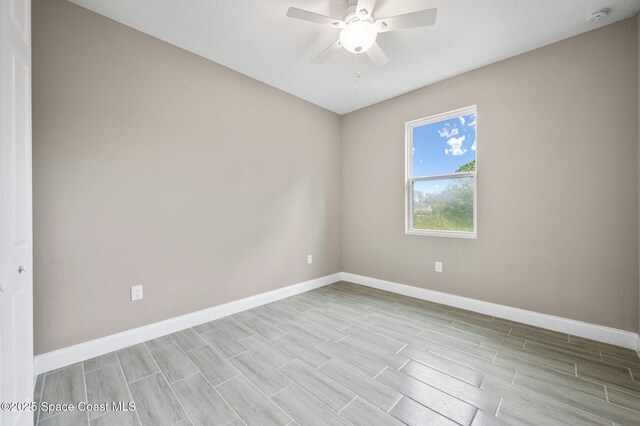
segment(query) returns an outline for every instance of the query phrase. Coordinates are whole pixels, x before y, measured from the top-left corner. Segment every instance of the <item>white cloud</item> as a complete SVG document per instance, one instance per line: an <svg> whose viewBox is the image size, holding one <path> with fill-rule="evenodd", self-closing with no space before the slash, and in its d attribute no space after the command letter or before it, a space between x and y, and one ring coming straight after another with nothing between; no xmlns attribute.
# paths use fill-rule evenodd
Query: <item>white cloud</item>
<svg viewBox="0 0 640 426"><path fill-rule="evenodd" d="M465 123L465 119L464 116L460 116L459 119L462 125L466 124Z"/></svg>
<svg viewBox="0 0 640 426"><path fill-rule="evenodd" d="M465 154L467 151L467 149L462 147L462 143L465 141L465 136L462 136L458 138L450 138L447 142L450 148L445 149L445 154L448 155L459 156Z"/></svg>
<svg viewBox="0 0 640 426"><path fill-rule="evenodd" d="M471 147L472 150L475 151L476 151L476 143L475 140Z"/></svg>
<svg viewBox="0 0 640 426"><path fill-rule="evenodd" d="M459 132L457 128L453 128L445 127L444 128L438 131L439 135L442 137L449 138L458 134Z"/></svg>

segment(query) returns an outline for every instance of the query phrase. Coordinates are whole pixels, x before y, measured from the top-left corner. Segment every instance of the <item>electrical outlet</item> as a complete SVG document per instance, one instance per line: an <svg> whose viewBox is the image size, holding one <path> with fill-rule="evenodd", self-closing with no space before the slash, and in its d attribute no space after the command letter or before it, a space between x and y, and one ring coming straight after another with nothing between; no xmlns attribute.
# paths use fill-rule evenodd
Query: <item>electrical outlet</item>
<svg viewBox="0 0 640 426"><path fill-rule="evenodd" d="M143 299L143 286L141 285L137 285L132 287L131 288L131 301L134 301Z"/></svg>
<svg viewBox="0 0 640 426"><path fill-rule="evenodd" d="M313 257L312 255L308 255L307 258L307 262L308 264L312 264L313 262Z"/></svg>
<svg viewBox="0 0 640 426"><path fill-rule="evenodd" d="M435 264L435 271L438 272L442 272L442 262L438 261L436 261Z"/></svg>

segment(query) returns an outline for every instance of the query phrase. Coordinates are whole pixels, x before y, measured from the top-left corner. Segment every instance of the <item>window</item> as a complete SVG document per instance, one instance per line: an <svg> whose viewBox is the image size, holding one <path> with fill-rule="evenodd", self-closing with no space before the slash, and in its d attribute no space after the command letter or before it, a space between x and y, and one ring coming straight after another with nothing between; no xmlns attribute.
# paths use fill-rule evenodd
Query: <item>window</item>
<svg viewBox="0 0 640 426"><path fill-rule="evenodd" d="M469 238L477 238L477 120L476 107L474 106L406 123L406 233L411 234Z"/></svg>

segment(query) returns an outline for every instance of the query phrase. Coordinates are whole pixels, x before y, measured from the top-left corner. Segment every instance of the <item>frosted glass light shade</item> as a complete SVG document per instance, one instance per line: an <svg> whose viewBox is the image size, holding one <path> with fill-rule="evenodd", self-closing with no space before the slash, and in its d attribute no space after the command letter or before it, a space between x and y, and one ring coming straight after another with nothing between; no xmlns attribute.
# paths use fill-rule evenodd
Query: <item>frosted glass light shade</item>
<svg viewBox="0 0 640 426"><path fill-rule="evenodd" d="M356 21L348 24L341 30L340 37L341 45L348 51L354 53L362 53L366 51L375 43L377 36L377 31L373 23L364 21Z"/></svg>

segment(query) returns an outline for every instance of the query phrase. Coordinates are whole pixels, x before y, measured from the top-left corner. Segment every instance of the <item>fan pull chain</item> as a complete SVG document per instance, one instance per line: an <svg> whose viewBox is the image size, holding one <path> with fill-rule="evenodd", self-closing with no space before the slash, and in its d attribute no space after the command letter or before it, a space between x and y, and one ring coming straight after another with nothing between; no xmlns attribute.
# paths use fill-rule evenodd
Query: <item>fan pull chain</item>
<svg viewBox="0 0 640 426"><path fill-rule="evenodd" d="M360 66L360 54L356 54L355 56L356 70L354 74L354 81L355 79L354 86L354 93L358 93L359 85L361 74L359 70Z"/></svg>

